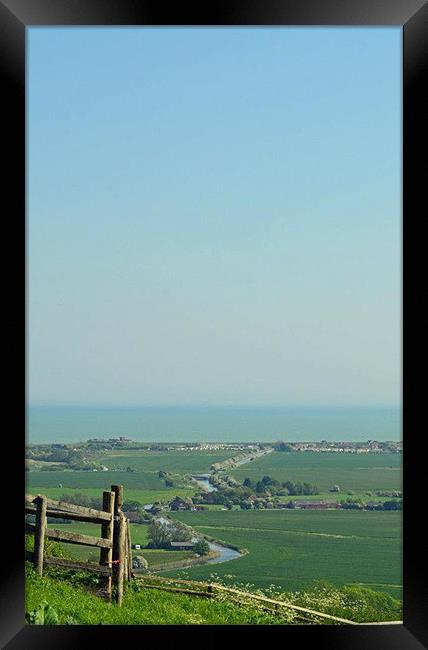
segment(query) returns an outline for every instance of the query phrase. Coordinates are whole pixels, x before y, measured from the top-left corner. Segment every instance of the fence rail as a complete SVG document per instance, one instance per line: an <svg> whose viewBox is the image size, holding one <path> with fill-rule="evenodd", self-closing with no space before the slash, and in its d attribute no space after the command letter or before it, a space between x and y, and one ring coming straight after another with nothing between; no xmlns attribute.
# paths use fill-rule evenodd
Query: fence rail
<svg viewBox="0 0 428 650"><path fill-rule="evenodd" d="M361 623L335 616L324 612L320 612L279 600L229 587L215 583L208 583L150 575L151 576L139 576L135 578L144 585L144 588L172 591L177 593L190 594L210 598L214 598L222 593L226 594L236 600L249 602L253 601L266 606L266 608L276 614L283 610L293 610L299 619L313 623L319 621L352 625L393 625L402 624L402 621L389 621Z"/></svg>
<svg viewBox="0 0 428 650"><path fill-rule="evenodd" d="M80 515L86 518L87 517L94 519L96 523L101 523L104 521L109 521L111 517L111 513L104 511L68 503L63 501L59 501L51 499L43 495L32 496L27 494L25 497L26 508L31 512L36 513L36 507L33 502L41 496L46 500L47 514L49 516L60 516L66 518L72 519L71 514L76 515ZM112 490L116 487L123 487L121 486L112 486Z"/></svg>
<svg viewBox="0 0 428 650"><path fill-rule="evenodd" d="M39 575L42 575L44 566L54 566L97 573L100 577L100 584L110 601L112 597L118 605L122 604L124 585L124 579L130 581L132 577L131 535L129 522L122 512L123 486L112 485L111 490L103 493L103 511L51 499L43 495L34 496L27 494L25 498L25 513L35 515L35 524L26 522L25 528L27 533L34 535L34 552L26 552L26 559L33 563ZM45 551L45 538L69 544L74 544L99 548L100 552L99 564L46 556ZM47 517L66 519L73 521L96 523L101 525L101 535L98 537L47 527Z"/></svg>

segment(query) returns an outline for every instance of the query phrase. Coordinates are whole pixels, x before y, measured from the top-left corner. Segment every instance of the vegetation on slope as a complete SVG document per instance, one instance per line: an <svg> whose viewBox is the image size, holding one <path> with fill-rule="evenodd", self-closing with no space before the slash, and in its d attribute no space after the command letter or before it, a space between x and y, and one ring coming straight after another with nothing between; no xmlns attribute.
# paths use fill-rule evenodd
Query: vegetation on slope
<svg viewBox="0 0 428 650"><path fill-rule="evenodd" d="M27 612L36 611L43 602L48 603L56 612L59 624L73 623L83 625L106 624L122 625L135 624L147 625L208 624L212 625L233 624L280 624L285 621L279 617L267 614L254 607L241 607L232 603L206 599L189 595L171 593L155 590L144 589L137 584L126 591L121 609L97 596L94 588L90 590L87 585L80 582L82 579L76 572L74 581L54 578L49 570L41 579L31 567L27 567L26 608Z"/></svg>

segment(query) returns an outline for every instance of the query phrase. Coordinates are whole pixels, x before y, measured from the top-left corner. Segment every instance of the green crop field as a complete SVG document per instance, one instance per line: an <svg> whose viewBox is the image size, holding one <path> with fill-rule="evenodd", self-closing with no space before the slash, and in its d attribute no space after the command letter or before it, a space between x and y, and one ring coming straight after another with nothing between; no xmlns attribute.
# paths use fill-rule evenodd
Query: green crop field
<svg viewBox="0 0 428 650"><path fill-rule="evenodd" d="M171 488L160 491L152 490L127 489L125 483L124 496L125 500L135 501L143 505L159 501L168 502L177 495L182 496L192 496L195 491L191 488ZM102 490L94 488L78 488L74 489L70 488L50 488L43 486L32 485L30 490L27 486L27 491L33 494L43 494L53 499L59 499L62 495L67 494L80 493L88 496L101 498L102 494ZM103 490L109 490L112 483L106 481Z"/></svg>
<svg viewBox="0 0 428 650"><path fill-rule="evenodd" d="M163 480L158 478L157 473L148 471L130 472L109 471L103 472L79 471L36 471L27 473L27 491L32 494L42 493L54 499L59 499L62 495L80 492L88 496L101 498L104 490L109 490L111 485L124 485L124 499L138 502L142 504L152 503L156 501L167 501L177 496L191 496L196 491L191 487L177 487L167 488Z"/></svg>
<svg viewBox="0 0 428 650"><path fill-rule="evenodd" d="M376 590L385 591L400 599L402 591L401 558L401 514L397 512L357 511L266 511L208 511L192 513L183 512L174 514L179 520L194 527L199 532L249 550L248 555L220 564L196 567L182 571L167 572L163 575L188 576L192 579L208 579L214 572L226 582L251 584L265 589L272 584L283 590L299 590L308 586L314 581L327 581L337 585L362 584Z"/></svg>
<svg viewBox="0 0 428 650"><path fill-rule="evenodd" d="M194 473L204 473L209 471L211 465L222 461L235 455L237 451L183 451L179 452L175 451L155 452L139 450L116 450L109 452L105 452L96 458L97 461L104 464L110 469L125 469L129 466L138 471L158 472L160 470L181 474Z"/></svg>
<svg viewBox="0 0 428 650"><path fill-rule="evenodd" d="M137 472L115 471L96 472L90 471L33 471L28 473L28 482L29 486L59 487L59 483L64 490L68 488L78 489L81 488L96 488L99 492L99 494L113 484L122 485L129 489L151 490L160 491L166 490L164 480L160 479L155 472L141 471Z"/></svg>
<svg viewBox="0 0 428 650"><path fill-rule="evenodd" d="M318 485L321 492L327 492L334 485L339 485L342 493L348 491L360 492L370 490L401 490L401 476L402 458L400 454L391 454L387 453L369 454L298 452L291 453L281 452L272 452L250 463L232 470L231 474L241 482L247 477L256 481L267 475L279 481L306 482Z"/></svg>

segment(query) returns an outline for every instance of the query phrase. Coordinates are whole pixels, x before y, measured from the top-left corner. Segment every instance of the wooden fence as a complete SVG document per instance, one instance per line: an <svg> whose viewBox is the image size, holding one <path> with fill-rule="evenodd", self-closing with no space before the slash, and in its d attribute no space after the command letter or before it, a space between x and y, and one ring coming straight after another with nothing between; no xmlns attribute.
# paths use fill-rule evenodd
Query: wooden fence
<svg viewBox="0 0 428 650"><path fill-rule="evenodd" d="M292 611L296 615L296 620L311 623L358 625L390 625L403 624L403 621L393 621L361 623L339 617L326 613L317 611L292 604L285 601L278 600L257 594L214 583L208 583L149 575L135 577L145 588L158 589L179 593L188 594L206 598L217 598L223 595L229 600L241 605L256 604L272 614L277 615L287 610Z"/></svg>
<svg viewBox="0 0 428 650"><path fill-rule="evenodd" d="M110 491L103 492L103 510L98 510L51 499L43 495L25 495L25 513L35 515L35 524L26 523L26 532L34 535L34 552L27 552L26 558L33 562L38 575L43 575L43 566L56 566L73 569L89 571L99 575L100 586L110 600L113 599L120 607L123 598L124 580L130 581L132 576L131 538L129 521L122 512L123 494L123 486L112 485ZM100 558L98 564L54 557L47 557L44 552L46 538L62 542L100 548ZM91 536L48 527L47 517L100 524L101 528L101 537Z"/></svg>
<svg viewBox="0 0 428 650"><path fill-rule="evenodd" d="M158 576L151 575L135 577L145 588L158 589L208 598L226 597L230 601L235 602L240 605L257 605L272 614L277 615L287 610L293 611L297 620L312 623L321 623L359 625L356 622L325 613L319 612L283 601L229 587L215 583L208 583L170 578L165 578Z"/></svg>

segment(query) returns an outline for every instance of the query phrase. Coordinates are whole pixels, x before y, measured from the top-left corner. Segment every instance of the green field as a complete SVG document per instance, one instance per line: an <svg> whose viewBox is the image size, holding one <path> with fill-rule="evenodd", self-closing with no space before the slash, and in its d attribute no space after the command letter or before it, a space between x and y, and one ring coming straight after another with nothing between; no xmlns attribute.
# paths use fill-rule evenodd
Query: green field
<svg viewBox="0 0 428 650"><path fill-rule="evenodd" d="M111 485L124 485L124 499L146 504L156 501L169 501L177 495L184 496L190 496L194 494L194 487L177 487L167 488L163 480L158 478L157 473L140 471L134 473L114 471L99 472L85 471L36 471L27 473L27 492L34 494L41 493L58 500L62 495L80 492L89 496L101 498L104 490L109 490Z"/></svg>
<svg viewBox="0 0 428 650"><path fill-rule="evenodd" d="M175 517L202 533L246 549L250 552L238 559L220 564L190 568L184 572L192 579L207 579L214 572L228 583L249 583L265 589L273 584L284 590L299 590L308 586L315 580L327 581L337 585L361 584L377 590L383 590L400 599L402 591L401 558L401 514L397 512L341 511L308 511L294 510L253 511L174 513ZM184 576L182 571L175 571L164 575Z"/></svg>
<svg viewBox="0 0 428 650"><path fill-rule="evenodd" d="M250 463L232 470L231 474L241 483L247 476L256 482L266 475L283 482L288 480L292 482L307 482L318 485L321 492L328 492L333 485L339 485L342 493L351 490L358 493L373 490L401 490L401 481L402 455L385 453L379 454L324 453L310 452L272 452Z"/></svg>
<svg viewBox="0 0 428 650"><path fill-rule="evenodd" d="M204 473L208 472L212 464L220 462L235 455L237 451L183 451L179 452L175 451L155 452L139 450L115 450L110 452L106 452L96 457L97 461L105 465L111 470L120 469L125 469L129 466L138 471L158 472L160 470L181 474L194 473Z"/></svg>
<svg viewBox="0 0 428 650"><path fill-rule="evenodd" d="M112 484L123 485L130 489L149 490L160 491L167 490L163 479L158 478L157 473L150 471L129 472L123 471L107 471L103 472L83 471L32 471L28 473L28 481L29 487L34 485L48 487L57 487L61 484L63 489L72 488L76 489L83 488L96 488L99 494L106 489Z"/></svg>
<svg viewBox="0 0 428 650"><path fill-rule="evenodd" d="M124 496L125 500L138 501L141 505L152 503L156 501L169 501L177 495L182 496L193 496L194 490L190 488L173 488L161 491L139 490L128 490L125 485ZM93 488L74 489L54 488L47 488L43 486L32 486L30 494L43 494L53 499L58 499L65 494L82 493L88 496L95 497L101 497L101 490ZM110 483L106 482L104 489L109 491L110 487Z"/></svg>

